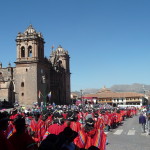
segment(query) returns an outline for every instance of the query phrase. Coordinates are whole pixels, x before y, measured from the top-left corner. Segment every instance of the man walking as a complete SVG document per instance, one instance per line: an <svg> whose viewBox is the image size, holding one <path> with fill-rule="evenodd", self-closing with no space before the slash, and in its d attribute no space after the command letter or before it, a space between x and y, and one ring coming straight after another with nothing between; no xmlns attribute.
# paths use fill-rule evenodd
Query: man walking
<svg viewBox="0 0 150 150"><path fill-rule="evenodd" d="M142 126L143 133L145 133L145 128L146 122L146 118L143 114L142 112L139 117L139 124L143 125Z"/></svg>

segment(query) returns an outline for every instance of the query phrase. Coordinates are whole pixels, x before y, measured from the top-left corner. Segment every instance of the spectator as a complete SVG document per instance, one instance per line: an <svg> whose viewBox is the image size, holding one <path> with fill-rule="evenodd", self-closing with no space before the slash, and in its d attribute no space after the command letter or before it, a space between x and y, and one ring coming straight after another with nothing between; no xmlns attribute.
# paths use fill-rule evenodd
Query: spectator
<svg viewBox="0 0 150 150"><path fill-rule="evenodd" d="M38 150L75 150L76 147L75 146L73 142L73 141L77 136L78 135L77 132L73 131L70 127L67 127L63 130L65 131L60 132L59 135L51 134L48 135L46 139L42 141L41 145L40 145Z"/></svg>
<svg viewBox="0 0 150 150"><path fill-rule="evenodd" d="M143 125L142 126L142 130L144 134L145 132L145 128L146 122L146 118L143 114L142 112L139 117L139 124Z"/></svg>
<svg viewBox="0 0 150 150"><path fill-rule="evenodd" d="M36 144L32 138L26 131L26 127L25 120L22 116L18 116L14 122L15 128L16 128L16 132L9 138L10 142L12 143L15 148L15 150L37 150L37 148L38 148Z"/></svg>
<svg viewBox="0 0 150 150"><path fill-rule="evenodd" d="M13 146L6 137L4 131L8 128L8 124L9 118L7 118L7 114L5 112L1 113L0 111L0 150L15 150Z"/></svg>

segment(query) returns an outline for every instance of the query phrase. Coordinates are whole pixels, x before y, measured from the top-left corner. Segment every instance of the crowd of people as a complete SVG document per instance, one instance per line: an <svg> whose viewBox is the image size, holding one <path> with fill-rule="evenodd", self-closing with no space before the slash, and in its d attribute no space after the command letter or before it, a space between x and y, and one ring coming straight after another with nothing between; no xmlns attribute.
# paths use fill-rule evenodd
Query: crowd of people
<svg viewBox="0 0 150 150"><path fill-rule="evenodd" d="M120 125L125 118L131 117L137 114L137 110L135 107L125 108L127 109L114 108L110 106L106 105L101 105L97 107L93 107L93 105L80 106L74 105L51 105L46 109L42 109L35 105L34 108L26 110L18 108L15 108L8 113L7 111L0 112L0 146L1 150L87 150L85 149L92 150L106 150L107 140L107 136L105 133L111 129L115 128Z"/></svg>

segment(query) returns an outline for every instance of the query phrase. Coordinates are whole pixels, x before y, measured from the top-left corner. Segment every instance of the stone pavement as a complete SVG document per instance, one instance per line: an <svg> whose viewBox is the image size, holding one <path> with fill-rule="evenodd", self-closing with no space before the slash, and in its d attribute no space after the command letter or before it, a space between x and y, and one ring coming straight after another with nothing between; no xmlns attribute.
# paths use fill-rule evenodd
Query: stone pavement
<svg viewBox="0 0 150 150"><path fill-rule="evenodd" d="M112 132L108 132L107 134L108 142L109 143L106 147L106 150L150 150L150 135L149 135L146 133L142 133L141 129L141 125L139 125L138 121L138 117L140 116L135 116L132 118L130 118L125 121L124 121L123 125L118 127L118 128L112 130Z"/></svg>

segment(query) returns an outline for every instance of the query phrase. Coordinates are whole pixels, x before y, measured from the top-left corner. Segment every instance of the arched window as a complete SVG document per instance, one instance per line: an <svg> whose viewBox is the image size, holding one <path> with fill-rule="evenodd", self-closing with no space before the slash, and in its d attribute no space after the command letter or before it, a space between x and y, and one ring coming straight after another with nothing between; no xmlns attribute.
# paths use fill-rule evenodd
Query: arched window
<svg viewBox="0 0 150 150"><path fill-rule="evenodd" d="M21 82L21 87L24 87L24 82Z"/></svg>
<svg viewBox="0 0 150 150"><path fill-rule="evenodd" d="M0 72L0 80L2 80L3 79L2 72Z"/></svg>
<svg viewBox="0 0 150 150"><path fill-rule="evenodd" d="M29 46L28 49L28 57L32 57L32 46Z"/></svg>
<svg viewBox="0 0 150 150"><path fill-rule="evenodd" d="M4 78L2 72L0 72L0 81L4 81Z"/></svg>
<svg viewBox="0 0 150 150"><path fill-rule="evenodd" d="M21 48L21 57L25 57L25 47L23 45Z"/></svg>

